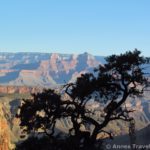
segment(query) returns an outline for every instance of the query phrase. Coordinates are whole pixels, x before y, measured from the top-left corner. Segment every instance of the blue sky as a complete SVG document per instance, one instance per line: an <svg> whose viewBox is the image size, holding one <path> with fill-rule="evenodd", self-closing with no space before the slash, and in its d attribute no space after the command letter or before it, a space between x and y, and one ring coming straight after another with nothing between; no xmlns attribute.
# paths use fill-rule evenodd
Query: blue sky
<svg viewBox="0 0 150 150"><path fill-rule="evenodd" d="M15 52L48 52L71 53L79 53L88 52L95 55L105 55L118 54L127 50L133 50L135 47L142 51L143 55L150 56L150 0L0 0L0 51Z"/></svg>

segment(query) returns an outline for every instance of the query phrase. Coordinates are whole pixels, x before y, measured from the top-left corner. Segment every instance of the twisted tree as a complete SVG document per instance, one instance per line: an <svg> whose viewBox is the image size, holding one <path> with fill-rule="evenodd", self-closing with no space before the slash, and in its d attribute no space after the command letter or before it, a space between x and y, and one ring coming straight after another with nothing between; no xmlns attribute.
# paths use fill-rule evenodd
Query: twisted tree
<svg viewBox="0 0 150 150"><path fill-rule="evenodd" d="M143 69L143 65L149 61L140 55L140 51L135 50L132 52L130 51L120 55L113 55L106 58L106 64L102 65L95 69L95 73L89 73L83 74L77 79L75 83L69 83L63 86L63 87L59 92L51 89L45 90L41 93L33 94L33 99L24 99L17 115L20 119L21 123L20 124L23 132L28 134L33 133L41 134L42 133L46 135L51 138L55 137L56 125L57 121L61 119L69 119L72 123L72 127L68 131L67 140L69 137L69 143L72 149L87 149L96 148L98 145L97 135L102 133L106 134L111 138L113 137L112 134L104 130L108 123L114 120L132 121L134 119L130 117L129 113L134 111L131 109L127 109L124 105L128 97L133 96L138 96L143 94L144 88L146 88L148 84L148 79L144 75ZM93 108L90 104L95 102L99 106L102 108L98 110ZM94 115L99 111L100 115L98 118ZM88 127L92 125L92 130Z"/></svg>

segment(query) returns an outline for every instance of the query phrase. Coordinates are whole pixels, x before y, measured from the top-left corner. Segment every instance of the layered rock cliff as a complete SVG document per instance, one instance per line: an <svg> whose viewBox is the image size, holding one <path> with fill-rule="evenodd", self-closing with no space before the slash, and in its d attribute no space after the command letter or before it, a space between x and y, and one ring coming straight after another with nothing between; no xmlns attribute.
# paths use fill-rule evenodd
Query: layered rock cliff
<svg viewBox="0 0 150 150"><path fill-rule="evenodd" d="M11 86L7 85L9 86L3 85L5 86L0 86L0 93L4 94L2 93L9 94L17 93L22 94L28 94L40 92L42 89L41 87L36 87L22 86L17 86L13 85L15 86Z"/></svg>
<svg viewBox="0 0 150 150"><path fill-rule="evenodd" d="M50 54L40 53L0 53L0 85L25 86L31 86L50 87L55 86L59 84L63 84L67 82L75 80L81 73L87 72L93 70L93 68L101 64L101 59L103 63L104 58L95 57L87 53L82 54L78 55L72 54L58 54L54 53Z"/></svg>
<svg viewBox="0 0 150 150"><path fill-rule="evenodd" d="M10 129L9 124L6 118L7 118L7 115L4 110L5 109L3 105L3 104L0 103L0 150L8 150L13 149L14 146L11 144L10 135Z"/></svg>

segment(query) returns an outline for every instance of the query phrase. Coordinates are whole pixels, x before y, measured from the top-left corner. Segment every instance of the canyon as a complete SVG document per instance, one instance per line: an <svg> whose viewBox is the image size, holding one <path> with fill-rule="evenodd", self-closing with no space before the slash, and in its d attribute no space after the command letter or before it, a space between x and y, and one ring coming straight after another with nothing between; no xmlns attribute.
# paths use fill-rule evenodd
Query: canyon
<svg viewBox="0 0 150 150"><path fill-rule="evenodd" d="M77 55L75 54L61 54L51 53L53 54L47 53L0 53L0 85L22 86L35 87L53 87L73 81L81 74L86 72L93 71L93 68L105 62L104 57L100 56L92 56L91 54L85 53Z"/></svg>
<svg viewBox="0 0 150 150"><path fill-rule="evenodd" d="M2 52L4 53L0 53L0 131L0 150L13 149L14 143L20 140L20 136L19 121L14 117L20 104L22 99L30 97L31 93L41 92L45 88L60 88L64 84L75 81L77 77L84 73L88 72L92 72L94 73L93 69L99 65L103 65L105 62L105 57L101 56L93 56L87 53L79 54L80 55L75 54L39 53L6 53ZM126 102L127 107L131 107L136 111L132 114L135 119L136 123L136 129L139 130L149 125L150 123L150 96L148 91L145 92L143 97L134 99L132 98L128 99L127 104ZM115 136L122 135L126 134L128 131L127 124L120 122L114 122L108 126L108 130L113 132ZM64 132L65 132L70 125L71 125L69 121L65 120L58 124L58 128ZM144 71L150 73L150 63L143 67L147 69ZM96 104L91 104L89 107L92 109L99 109ZM99 113L95 116L98 117Z"/></svg>

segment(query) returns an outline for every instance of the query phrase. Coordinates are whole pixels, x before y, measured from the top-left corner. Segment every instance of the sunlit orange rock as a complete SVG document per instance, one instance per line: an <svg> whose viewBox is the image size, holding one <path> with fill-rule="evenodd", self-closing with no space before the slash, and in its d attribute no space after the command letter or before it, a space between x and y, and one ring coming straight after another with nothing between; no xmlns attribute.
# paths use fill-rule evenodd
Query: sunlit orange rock
<svg viewBox="0 0 150 150"><path fill-rule="evenodd" d="M8 150L12 149L12 145L10 141L10 135L9 132L10 134L9 130L10 132L9 127L7 121L5 117L5 114L4 113L2 104L0 104L0 150Z"/></svg>

